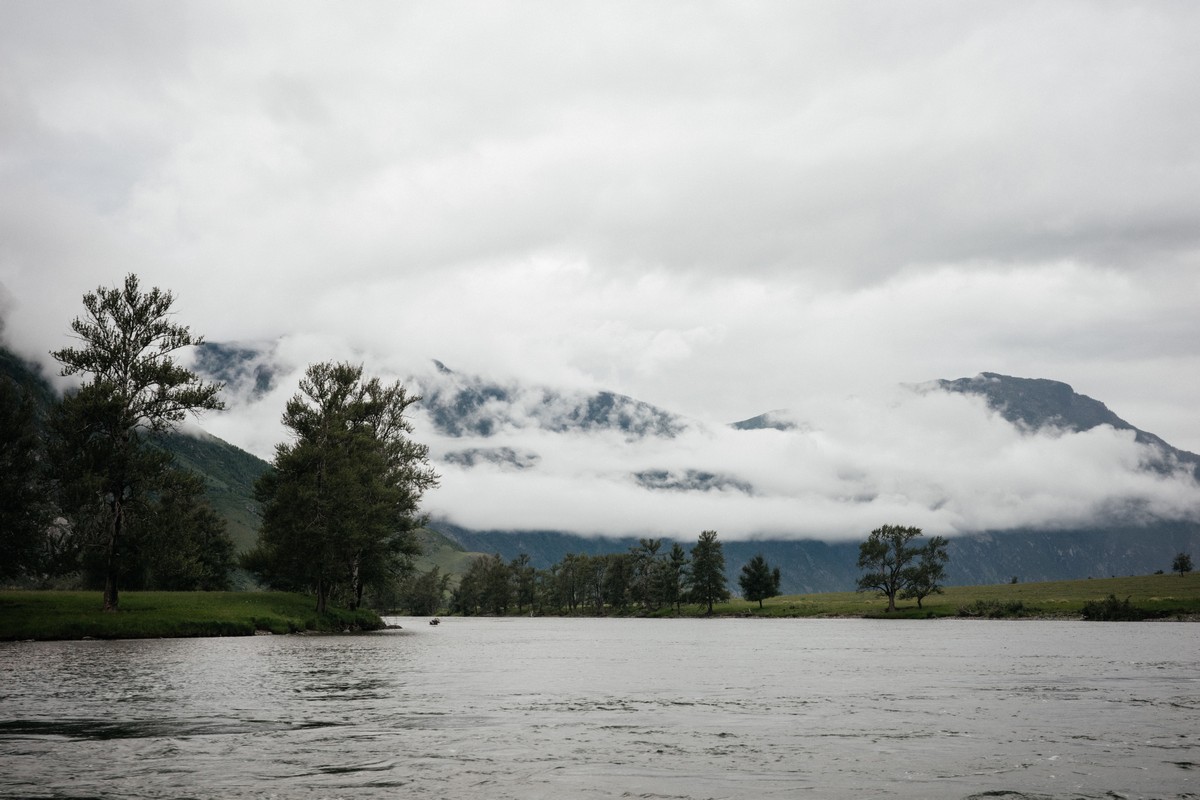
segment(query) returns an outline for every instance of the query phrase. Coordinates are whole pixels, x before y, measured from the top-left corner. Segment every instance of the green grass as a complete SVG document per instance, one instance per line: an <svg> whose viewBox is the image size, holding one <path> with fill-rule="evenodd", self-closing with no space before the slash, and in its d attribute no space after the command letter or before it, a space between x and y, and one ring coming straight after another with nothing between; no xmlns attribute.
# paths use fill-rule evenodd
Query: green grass
<svg viewBox="0 0 1200 800"><path fill-rule="evenodd" d="M919 618L975 615L974 611L997 609L1005 616L1040 617L1079 617L1086 602L1103 602L1110 594L1121 600L1129 599L1131 605L1161 617L1195 617L1200 615L1200 573L1191 573L1182 577L1177 574L1152 575L1114 578L975 586L947 587L944 593L925 598L920 610L915 600L899 601L897 612L886 613L886 601L875 594L848 592L782 596L766 600L761 611L756 603L736 600L714 606L714 614L774 617L816 617L843 616L893 618ZM684 606L684 613L696 616L697 606ZM1011 608L1015 613L1002 613Z"/></svg>
<svg viewBox="0 0 1200 800"><path fill-rule="evenodd" d="M125 592L120 595L120 610L114 613L103 613L101 593L97 592L0 591L0 640L40 640L94 638L101 639L253 635L257 630L280 634L304 631L374 630L382 627L382 620L372 611L331 610L322 616L315 613L315 599L306 595L275 592Z"/></svg>
<svg viewBox="0 0 1200 800"><path fill-rule="evenodd" d="M436 565L442 574L449 574L452 578L451 586L457 586L463 574L467 572L473 560L487 554L466 551L451 540L437 532L423 527L415 533L422 550L421 554L415 559L414 566L418 572L426 572Z"/></svg>
<svg viewBox="0 0 1200 800"><path fill-rule="evenodd" d="M103 613L100 592L4 591L0 593L0 640L101 639L251 635L260 630L279 634L306 631L372 630L383 626L375 612L335 610L318 616L311 596L275 592L124 592L120 612ZM1110 595L1156 617L1200 619L1200 572L1182 577L1172 574L1086 580L946 588L944 594L926 598L920 610L914 601L902 601L897 612L888 615L885 601L873 594L848 592L781 596L766 601L760 611L757 603L735 600L713 606L716 616L925 618L960 616L962 611L989 616L990 610L1016 610L1007 616L1080 618L1085 603L1104 603ZM683 605L682 616L704 616L704 607Z"/></svg>

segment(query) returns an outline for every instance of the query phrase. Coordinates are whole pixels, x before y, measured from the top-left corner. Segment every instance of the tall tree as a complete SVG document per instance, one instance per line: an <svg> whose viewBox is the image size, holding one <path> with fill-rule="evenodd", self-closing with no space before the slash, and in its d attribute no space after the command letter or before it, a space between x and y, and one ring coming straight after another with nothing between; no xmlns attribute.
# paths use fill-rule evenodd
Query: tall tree
<svg viewBox="0 0 1200 800"><path fill-rule="evenodd" d="M1172 564L1172 571L1177 572L1182 576L1193 570L1193 565L1191 556L1187 553L1180 552L1175 557Z"/></svg>
<svg viewBox="0 0 1200 800"><path fill-rule="evenodd" d="M423 491L437 484L437 476L428 465L427 448L408 438L412 430L404 411L420 398L408 395L399 383L384 387L378 379L364 380L362 365L326 362L310 365L297 393L287 404L282 421L291 432L294 441L277 445L273 468L256 483L256 495L265 509L258 543L244 563L271 586L314 591L319 612L325 611L333 591L351 608L359 606L365 586L382 583L411 568L411 558L418 550L412 533L422 522L417 510Z"/></svg>
<svg viewBox="0 0 1200 800"><path fill-rule="evenodd" d="M236 566L235 545L227 532L225 523L210 506L205 497L204 480L197 474L179 469L170 469L164 473L160 485L145 512L136 516L129 528L134 568L140 571L142 588L171 591L194 590L212 591L230 589L230 571Z"/></svg>
<svg viewBox="0 0 1200 800"><path fill-rule="evenodd" d="M763 600L780 595L781 574L779 568L771 568L762 554L758 554L753 557L742 568L739 581L743 596L746 600L752 602L757 601L763 609Z"/></svg>
<svg viewBox="0 0 1200 800"><path fill-rule="evenodd" d="M933 594L941 594L943 590L942 581L945 575L945 565L949 558L946 551L947 541L943 537L935 536L919 549L917 563L907 571L906 584L901 593L901 598L917 600L918 608L922 608L923 598Z"/></svg>
<svg viewBox="0 0 1200 800"><path fill-rule="evenodd" d="M525 605L533 605L536 593L536 569L530 565L531 557L526 553L521 553L509 562L509 566L512 576L513 591L518 613L522 612Z"/></svg>
<svg viewBox="0 0 1200 800"><path fill-rule="evenodd" d="M458 585L451 591L450 606L451 611L467 616L479 613L483 589L483 577L482 556L473 559L466 572L461 576Z"/></svg>
<svg viewBox="0 0 1200 800"><path fill-rule="evenodd" d="M628 607L630 586L633 575L633 556L628 553L612 553L599 557L602 571L602 592L604 603L611 611L623 611Z"/></svg>
<svg viewBox="0 0 1200 800"><path fill-rule="evenodd" d="M689 572L689 566L687 553L679 542L674 542L665 559L658 562L657 581L660 595L664 603L675 608L675 613L679 613Z"/></svg>
<svg viewBox="0 0 1200 800"><path fill-rule="evenodd" d="M724 558L722 545L717 539L717 532L709 530L701 532L696 545L691 549L690 596L692 601L707 606L707 613L712 615L714 602L727 600L730 596L726 583Z"/></svg>
<svg viewBox="0 0 1200 800"><path fill-rule="evenodd" d="M137 276L128 274L122 287L100 288L83 296L84 313L70 324L80 345L51 352L61 365L61 375L86 375L80 390L65 401L73 405L61 419L72 421L71 441L84 442L87 450L79 463L90 476L95 490L88 505L100 504L105 508L103 609L114 612L119 605L118 586L121 549L127 522L125 513L154 488L155 471L161 471L163 462L147 453L146 435L161 434L173 428L189 414L224 408L217 396L222 385L203 381L174 360L182 349L203 343L202 337L193 337L188 328L170 321L173 295L156 287L142 293ZM75 510L87 515L87 507Z"/></svg>
<svg viewBox="0 0 1200 800"><path fill-rule="evenodd" d="M630 600L646 608L657 609L662 603L660 582L656 579L660 564L658 552L662 544L661 539L653 539L641 538L638 545L629 548L632 560L632 576L629 588Z"/></svg>
<svg viewBox="0 0 1200 800"><path fill-rule="evenodd" d="M404 589L401 598L402 605L406 608L409 614L427 616L435 615L441 607L451 579L451 574L442 574L439 567L435 565L429 571L413 576Z"/></svg>
<svg viewBox="0 0 1200 800"><path fill-rule="evenodd" d="M908 586L913 573L909 565L921 554L921 548L908 543L922 535L921 528L885 525L872 531L866 541L861 544L857 566L865 571L858 581L858 591L875 590L888 600L888 613L896 610L895 602L898 595Z"/></svg>
<svg viewBox="0 0 1200 800"><path fill-rule="evenodd" d="M514 591L512 575L508 567L499 554L492 555L476 559L476 563L482 564L482 603L484 610L498 616L506 615L513 599Z"/></svg>
<svg viewBox="0 0 1200 800"><path fill-rule="evenodd" d="M561 605L565 606L570 613L574 613L579 605L583 603L581 575L583 559L587 556L567 553L561 561L555 576L557 593Z"/></svg>

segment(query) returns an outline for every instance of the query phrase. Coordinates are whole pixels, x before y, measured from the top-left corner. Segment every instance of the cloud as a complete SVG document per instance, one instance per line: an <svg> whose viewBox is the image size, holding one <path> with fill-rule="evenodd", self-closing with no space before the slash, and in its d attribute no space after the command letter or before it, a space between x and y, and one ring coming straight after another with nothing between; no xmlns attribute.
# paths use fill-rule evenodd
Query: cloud
<svg viewBox="0 0 1200 800"><path fill-rule="evenodd" d="M234 397L230 411L204 418L214 433L264 456L284 434L277 420L305 365L328 357L361 361L377 373L405 378L436 357L458 369L521 385L622 393L697 419L709 433L686 436L694 460L638 450L637 464L618 460L621 446L579 445L604 468L587 484L559 440L511 443L543 455L534 468L469 486L450 473L440 495L482 508L470 491L509 491L503 482L558 474L561 508L594 508L590 524L610 530L638 515L661 527L629 473L665 468L787 478L798 488L760 497L744 527L838 530L840 514L934 507L943 492L977 493L982 511L941 505L929 525L955 531L1041 507L1017 463L1106 445L1126 454L1122 441L1067 437L1043 454L1032 441L991 441L1000 451L947 451L1015 486L1022 503L1001 515L1004 487L962 485L882 430L868 447L854 432L886 407L862 399L861 423L844 418L847 397L876 397L881 387L990 372L1063 380L1177 446L1200 452L1194 399L1200 391L1200 180L1199 8L1187 4L981 3L606 3L274 4L51 4L15 0L0 7L0 269L6 342L43 363L63 343L82 294L132 272L177 294L177 320L213 341L268 347L279 375L266 397ZM1159 508L1171 505L1154 487L1102 480L1082 465L1037 514L1087 517L1096 498L1070 499L1075 473ZM777 439L769 432L733 439L720 425L777 408L808 409L813 429ZM659 497L682 518L747 514L737 493ZM733 442L756 441L769 468L761 471Z"/></svg>
<svg viewBox="0 0 1200 800"><path fill-rule="evenodd" d="M442 486L427 499L427 509L460 525L481 529L564 529L587 535L680 535L715 527L728 539L765 538L853 539L884 522L917 525L932 533L948 535L1025 527L1076 528L1109 524L1114 518L1139 523L1153 518L1196 519L1200 514L1200 489L1186 469L1166 475L1145 471L1154 453L1134 441L1133 434L1103 427L1084 432L1023 432L986 408L982 399L936 391L900 390L874 397L854 397L832 405L816 404L798 413L807 423L792 430L740 430L694 422L677 436L630 438L619 433L554 432L535 425L508 425L485 437L432 437L434 457L463 448L519 450L537 454L537 461L520 470L483 461L441 464ZM647 472L692 479L693 489L672 488L670 480L646 481Z"/></svg>

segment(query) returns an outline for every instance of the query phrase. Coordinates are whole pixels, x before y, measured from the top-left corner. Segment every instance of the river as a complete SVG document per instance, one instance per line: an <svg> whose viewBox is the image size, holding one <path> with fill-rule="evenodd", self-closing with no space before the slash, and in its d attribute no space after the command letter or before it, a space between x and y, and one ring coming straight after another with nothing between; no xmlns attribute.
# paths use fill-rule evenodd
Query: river
<svg viewBox="0 0 1200 800"><path fill-rule="evenodd" d="M1200 798L1200 625L1185 623L1094 623L1051 621L448 619L435 628L422 619L397 619L404 629L358 635L0 644L0 797L6 798L570 798Z"/></svg>

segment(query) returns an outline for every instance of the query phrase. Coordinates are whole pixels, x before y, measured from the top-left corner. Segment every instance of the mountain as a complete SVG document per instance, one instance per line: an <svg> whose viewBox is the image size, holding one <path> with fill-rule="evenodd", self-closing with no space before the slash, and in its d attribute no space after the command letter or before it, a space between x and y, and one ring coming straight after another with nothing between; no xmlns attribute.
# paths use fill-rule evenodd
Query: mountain
<svg viewBox="0 0 1200 800"><path fill-rule="evenodd" d="M730 427L739 430L757 430L772 429L786 432L803 428L800 424L789 417L786 411L776 410L761 414L751 418L732 423Z"/></svg>
<svg viewBox="0 0 1200 800"><path fill-rule="evenodd" d="M1120 418L1103 403L1085 395L1076 393L1069 384L1052 380L1020 378L985 372L971 378L936 381L934 385L942 391L981 396L986 399L990 408L1015 425L1031 431L1054 429L1083 432L1105 424L1117 430L1133 431L1137 442L1151 446L1161 452L1164 458L1154 466L1161 470L1171 469L1176 464L1187 464L1200 480L1200 455L1174 448L1156 435L1142 430Z"/></svg>
<svg viewBox="0 0 1200 800"><path fill-rule="evenodd" d="M949 547L948 582L962 584L1002 583L1012 580L1031 581L1141 574L1168 568L1175 553L1200 551L1200 524L1178 520L1149 520L1143 525L1113 520L1085 529L1026 529L982 532L952 538ZM1159 453L1148 467L1164 473L1185 465L1200 479L1200 456L1171 446L1159 437L1127 423L1097 400L1075 392L1069 385L1056 381L983 373L973 378L936 381L919 389L982 396L992 410L1017 427L1031 433L1050 429L1080 433L1102 425L1134 432L1136 440ZM781 567L784 592L852 590L857 579L857 542L838 543L804 540L760 540L744 542L724 541L728 577L733 587L741 565L761 552L773 566ZM507 560L526 552L535 566L543 568L559 561L568 553L595 554L627 551L638 542L636 537L600 539L553 531L467 530L443 520L431 525L470 550L498 553ZM696 470L672 471L649 470L635 473L632 478L646 489L680 491L733 490L753 495L753 486L739 477ZM736 430L804 431L808 428L778 409L730 425ZM679 542L687 549L693 542Z"/></svg>
<svg viewBox="0 0 1200 800"><path fill-rule="evenodd" d="M228 532L239 550L247 549L256 540L259 521L258 505L253 499L253 486L258 477L270 467L265 461L197 428L190 428L185 432L174 432L159 438L158 444L173 454L176 464L204 476L206 493L215 512L225 520ZM39 369L5 348L0 347L0 375L9 378L35 396L41 409L48 409L56 398L56 394Z"/></svg>
<svg viewBox="0 0 1200 800"><path fill-rule="evenodd" d="M570 391L500 382L460 373L436 361L431 373L412 380L423 397L420 407L442 443L440 463L457 468L487 466L518 474L542 469L543 455L508 438L492 447L486 442L507 431L616 437L616 441L668 441L702 424L619 393ZM1133 574L1169 568L1174 553L1200 551L1200 525L1180 520L1152 520L1142 525L1112 521L1091 528L1066 530L1035 529L987 531L951 539L948 583L975 584ZM934 381L918 389L981 396L992 410L1023 431L1086 431L1102 425L1133 432L1137 441L1159 452L1149 468L1167 472L1183 465L1200 476L1200 456L1179 449L1121 419L1100 401L1078 394L1064 382L983 373L975 377ZM507 560L526 552L538 568L559 562L568 552L593 554L628 551L637 538L588 538L554 530L472 530L438 519L422 535L426 553L417 564L424 570L435 564L447 572L461 572L476 553L498 553ZM258 511L252 497L252 485L268 464L230 444L199 432L172 435L165 444L183 465L206 475L210 499L241 549L254 542ZM828 543L820 541L774 539L723 543L732 587L742 564L759 552L782 571L785 592L852 590L857 578L857 542ZM258 397L274 386L282 370L273 363L270 349L207 344L197 356L197 368L205 377L229 382L239 397ZM633 468L625 479L647 492L756 497L754 483L730 471L675 466L671 469ZM54 392L36 369L0 348L0 370L49 402ZM731 424L733 431L773 430L800 436L810 429L782 409Z"/></svg>
<svg viewBox="0 0 1200 800"><path fill-rule="evenodd" d="M0 347L0 377L6 377L24 390L32 395L39 407L46 408L53 402L56 394L39 367L24 360L6 348Z"/></svg>
<svg viewBox="0 0 1200 800"><path fill-rule="evenodd" d="M205 479L207 497L215 512L225 520L228 532L239 552L246 550L253 546L257 539L261 516L259 504L253 499L253 488L256 480L271 467L267 462L223 440L199 430L190 430L185 433L172 433L162 438L163 447L173 454L177 465L202 475Z"/></svg>
<svg viewBox="0 0 1200 800"><path fill-rule="evenodd" d="M249 396L259 398L273 388L278 377L278 368L271 361L272 351L227 343L206 342L195 349L195 371L209 379L220 382L228 386L249 387Z"/></svg>
<svg viewBox="0 0 1200 800"><path fill-rule="evenodd" d="M453 371L440 361L434 361L436 373L414 379L422 399L421 404L437 432L450 437L476 436L488 437L505 428L535 428L553 433L615 431L630 438L659 437L671 438L689 425L684 418L649 404L612 392L565 392L543 387L530 387L512 383L505 384Z"/></svg>

